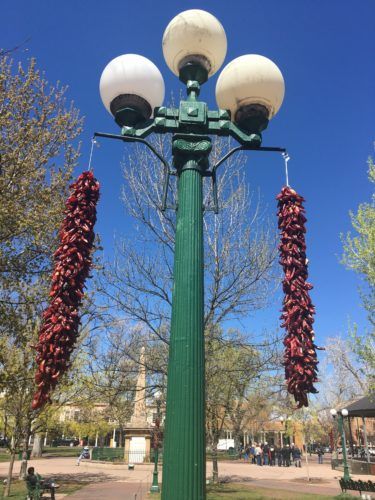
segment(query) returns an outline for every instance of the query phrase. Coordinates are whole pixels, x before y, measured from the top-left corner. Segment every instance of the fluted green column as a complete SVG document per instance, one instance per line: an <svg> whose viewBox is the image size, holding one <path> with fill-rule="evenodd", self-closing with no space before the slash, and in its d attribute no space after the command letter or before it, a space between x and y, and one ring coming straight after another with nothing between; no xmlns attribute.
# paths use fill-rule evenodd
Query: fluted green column
<svg viewBox="0 0 375 500"><path fill-rule="evenodd" d="M178 205L175 244L174 279L171 332L168 374L167 403L163 464L162 500L205 500L205 426L204 345L203 322L204 305L203 238L203 211L202 178L211 144L208 137L189 141L179 139L173 143L179 176L178 187Z"/></svg>

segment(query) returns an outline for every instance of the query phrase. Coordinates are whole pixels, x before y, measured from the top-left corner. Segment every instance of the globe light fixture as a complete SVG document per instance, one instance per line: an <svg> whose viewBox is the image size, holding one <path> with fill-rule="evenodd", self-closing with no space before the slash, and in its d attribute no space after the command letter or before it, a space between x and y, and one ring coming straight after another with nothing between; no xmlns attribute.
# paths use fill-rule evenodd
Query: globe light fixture
<svg viewBox="0 0 375 500"><path fill-rule="evenodd" d="M347 417L348 415L348 411L347 409L343 409L342 408L341 413L343 417Z"/></svg>
<svg viewBox="0 0 375 500"><path fill-rule="evenodd" d="M330 413L332 417L336 417L337 413L337 410L336 409L332 409L331 408Z"/></svg>
<svg viewBox="0 0 375 500"><path fill-rule="evenodd" d="M279 110L283 100L285 91L284 79L280 70L271 60L263 56L254 54L248 54L235 59L225 66L218 78L216 86L216 98L218 106L222 109L228 109L231 113L231 119L247 132L257 133L265 129L269 121Z"/></svg>
<svg viewBox="0 0 375 500"><path fill-rule="evenodd" d="M140 55L134 54L125 54L117 57L109 62L102 73L100 80L100 92L101 98L106 109L115 117L115 121L121 126L132 126L140 121L144 121L150 118L155 107L159 107L162 103L164 99L165 88L163 78L158 68L148 59Z"/></svg>
<svg viewBox="0 0 375 500"><path fill-rule="evenodd" d="M168 66L174 74L180 77L182 81L195 80L202 84L211 76L216 73L221 66L225 58L227 49L227 41L225 32L223 27L216 17L205 11L196 9L192 9L181 13L171 20L166 29L163 36L162 47L165 60ZM195 77L192 73L192 68L196 73ZM200 70L198 73L197 66Z"/></svg>

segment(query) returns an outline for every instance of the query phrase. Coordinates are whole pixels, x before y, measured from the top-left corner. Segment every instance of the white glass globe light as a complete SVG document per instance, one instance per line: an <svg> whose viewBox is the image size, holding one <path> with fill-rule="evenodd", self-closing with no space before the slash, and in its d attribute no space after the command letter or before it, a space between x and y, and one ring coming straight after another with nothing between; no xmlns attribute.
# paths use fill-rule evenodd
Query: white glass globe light
<svg viewBox="0 0 375 500"><path fill-rule="evenodd" d="M212 76L221 66L225 58L227 49L227 41L225 32L223 27L216 17L205 11L197 9L191 9L183 12L174 17L168 25L164 33L162 43L164 57L168 66L175 75L179 76L179 71L182 66L188 62L198 62L204 66L208 72L208 76Z"/></svg>
<svg viewBox="0 0 375 500"><path fill-rule="evenodd" d="M337 415L337 410L335 409L331 409L330 412L331 416L334 417Z"/></svg>
<svg viewBox="0 0 375 500"><path fill-rule="evenodd" d="M249 105L260 105L265 107L268 112L268 119L270 119L277 113L281 106L284 97L285 89L284 79L280 70L271 60L263 56L254 54L249 54L238 57L226 65L219 76L216 86L216 98L219 108L231 111L232 120L236 122L236 114L239 109Z"/></svg>
<svg viewBox="0 0 375 500"><path fill-rule="evenodd" d="M342 416L344 417L348 416L348 412L349 413L347 409L342 409L341 412Z"/></svg>
<svg viewBox="0 0 375 500"><path fill-rule="evenodd" d="M155 64L148 59L140 55L134 54L125 54L117 57L109 62L103 71L100 80L100 92L101 98L106 109L112 114L114 114L113 101L120 96L134 96L141 98L139 102L145 101L148 105L149 118L152 113L154 108L160 106L163 102L165 90L164 81L162 76Z"/></svg>

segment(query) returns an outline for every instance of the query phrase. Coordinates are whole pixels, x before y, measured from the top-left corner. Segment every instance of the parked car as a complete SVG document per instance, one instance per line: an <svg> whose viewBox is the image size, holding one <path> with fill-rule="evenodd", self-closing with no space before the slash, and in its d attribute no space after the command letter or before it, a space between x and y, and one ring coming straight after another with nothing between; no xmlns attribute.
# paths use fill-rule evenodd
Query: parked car
<svg viewBox="0 0 375 500"><path fill-rule="evenodd" d="M6 437L4 437L0 436L0 447L6 447L8 443L8 441Z"/></svg>

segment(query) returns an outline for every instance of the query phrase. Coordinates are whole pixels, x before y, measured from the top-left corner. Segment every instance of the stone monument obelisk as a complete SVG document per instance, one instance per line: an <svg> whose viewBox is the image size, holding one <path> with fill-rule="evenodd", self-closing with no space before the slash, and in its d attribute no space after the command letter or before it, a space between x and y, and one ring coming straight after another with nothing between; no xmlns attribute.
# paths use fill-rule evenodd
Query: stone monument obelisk
<svg viewBox="0 0 375 500"><path fill-rule="evenodd" d="M147 422L146 401L146 379L145 356L145 348L142 346L139 361L139 370L136 385L134 403L134 411L129 423L126 428L125 443L125 461L129 463L142 463L150 460L151 440L151 431L149 423Z"/></svg>

